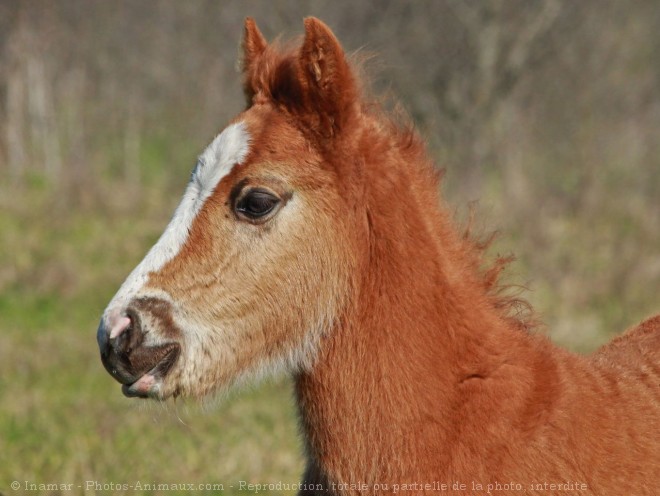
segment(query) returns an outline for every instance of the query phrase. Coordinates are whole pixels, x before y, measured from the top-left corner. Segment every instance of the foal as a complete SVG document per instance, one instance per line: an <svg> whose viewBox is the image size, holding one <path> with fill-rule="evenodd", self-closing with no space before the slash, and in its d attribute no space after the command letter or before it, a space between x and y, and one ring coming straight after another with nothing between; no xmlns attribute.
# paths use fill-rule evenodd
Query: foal
<svg viewBox="0 0 660 496"><path fill-rule="evenodd" d="M243 67L247 106L200 156L180 205L159 241L130 275L106 309L97 332L104 367L122 384L125 395L163 399L177 395L202 397L221 388L283 370L293 374L308 462L300 494L449 493L651 495L660 491L660 317L651 318L588 357L571 354L528 330L528 325L511 313L512 302L498 295L496 281L499 266L484 272L479 246L459 233L437 195L439 178L416 133L399 127L362 96L360 85L333 33L320 21L308 17L301 47L285 48L268 44L251 19L246 19Z"/></svg>

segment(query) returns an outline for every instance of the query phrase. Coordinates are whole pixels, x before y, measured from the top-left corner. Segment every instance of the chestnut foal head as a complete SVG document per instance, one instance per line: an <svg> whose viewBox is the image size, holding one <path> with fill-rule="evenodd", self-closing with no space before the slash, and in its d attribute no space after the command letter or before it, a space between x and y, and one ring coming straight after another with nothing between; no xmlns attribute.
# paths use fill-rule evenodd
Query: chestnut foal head
<svg viewBox="0 0 660 496"><path fill-rule="evenodd" d="M351 298L353 275L359 263L355 250L361 225L351 194L353 172L345 170L360 110L355 82L340 45L326 26L315 18L305 20L305 37L300 49L277 49L268 45L250 18L245 25L244 56L244 87L249 107L228 125L199 157L179 207L159 240L125 281L104 312L97 335L104 367L122 384L125 395L163 399L179 395L199 397L242 380L279 370L298 371L312 366L321 337L330 332Z"/></svg>
<svg viewBox="0 0 660 496"><path fill-rule="evenodd" d="M532 324L515 313L519 300L502 293L496 279L507 259L484 268L483 247L458 231L438 198L438 177L417 135L395 125L361 97L342 49L328 28L316 19L306 19L303 44L297 49L280 49L267 44L251 20L247 20L244 45L244 89L249 105L201 154L182 201L161 238L131 274L106 309L97 332L104 366L122 384L125 395L163 399L178 395L198 397L240 381L280 370L297 372L295 388L307 458L304 481L321 484L314 494L366 494L399 492L393 485L424 482L463 481L465 495L498 481L519 485L525 494L547 492L546 483L576 481L587 489L579 494L656 494L658 485L660 397L659 375L660 317L649 320L586 358L553 347L543 336L523 331ZM335 490L334 483L353 484L359 480L368 485Z"/></svg>

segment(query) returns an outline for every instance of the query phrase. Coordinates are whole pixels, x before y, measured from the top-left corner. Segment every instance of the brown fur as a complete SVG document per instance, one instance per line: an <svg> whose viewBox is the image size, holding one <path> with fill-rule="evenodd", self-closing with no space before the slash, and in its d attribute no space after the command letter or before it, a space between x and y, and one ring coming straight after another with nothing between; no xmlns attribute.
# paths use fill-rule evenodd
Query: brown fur
<svg viewBox="0 0 660 496"><path fill-rule="evenodd" d="M329 494L395 493L418 494L435 490L452 494L481 494L501 488L496 494L544 494L653 495L660 485L660 316L648 320L587 358L557 348L544 337L528 332L534 321L518 313L524 301L504 295L496 280L507 260L501 259L484 270L484 245L458 232L447 207L438 200L439 175L428 158L422 141L409 127L398 125L361 94L360 83L332 32L320 20L305 19L305 35L300 48L269 45L251 19L246 21L244 47L244 88L249 107L235 120L245 122L251 134L249 157L220 183L195 220L188 239L179 254L149 279L148 290L167 294L173 321L181 331L182 356L163 383L162 398L174 394L202 396L286 357L294 378L308 461L304 482L325 484ZM267 187L290 200L273 219L259 226L239 222L232 213L230 196L241 180ZM543 484L578 483L565 491Z"/></svg>

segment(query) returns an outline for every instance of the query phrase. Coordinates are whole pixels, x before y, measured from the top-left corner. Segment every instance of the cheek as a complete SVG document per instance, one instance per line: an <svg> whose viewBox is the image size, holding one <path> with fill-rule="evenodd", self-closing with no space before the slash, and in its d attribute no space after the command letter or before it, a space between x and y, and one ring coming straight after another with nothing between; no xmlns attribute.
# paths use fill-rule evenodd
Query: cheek
<svg viewBox="0 0 660 496"><path fill-rule="evenodd" d="M272 262L278 272L277 279L282 283L277 285L288 301L282 307L300 315L305 314L308 321L331 318L336 311L348 290L349 265L347 255L343 252L341 240L348 239L341 234L340 226L323 216L316 215L314 219L299 223L295 232L290 233L282 243L287 252Z"/></svg>
<svg viewBox="0 0 660 496"><path fill-rule="evenodd" d="M287 223L268 233L245 240L244 249L239 251L218 282L226 293L228 304L234 309L233 314L250 316L258 320L261 328L271 335L286 332L293 340L298 338L321 320L326 320L334 311L341 294L345 291L345 276L341 274L342 256L337 243L333 236L334 231L329 224L318 219L314 222L295 222L290 217ZM283 340L287 337L282 335L277 338Z"/></svg>

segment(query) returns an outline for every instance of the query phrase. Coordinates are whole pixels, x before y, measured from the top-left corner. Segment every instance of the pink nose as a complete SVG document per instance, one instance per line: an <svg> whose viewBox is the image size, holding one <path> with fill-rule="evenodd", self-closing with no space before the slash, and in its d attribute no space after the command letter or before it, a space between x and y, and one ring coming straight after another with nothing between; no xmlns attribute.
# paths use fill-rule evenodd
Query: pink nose
<svg viewBox="0 0 660 496"><path fill-rule="evenodd" d="M110 332L110 339L114 339L127 329L130 326L131 322L130 318L126 317L120 317L115 323L112 328Z"/></svg>

